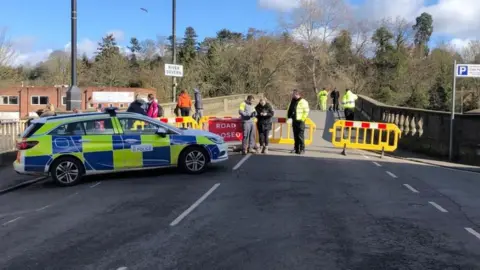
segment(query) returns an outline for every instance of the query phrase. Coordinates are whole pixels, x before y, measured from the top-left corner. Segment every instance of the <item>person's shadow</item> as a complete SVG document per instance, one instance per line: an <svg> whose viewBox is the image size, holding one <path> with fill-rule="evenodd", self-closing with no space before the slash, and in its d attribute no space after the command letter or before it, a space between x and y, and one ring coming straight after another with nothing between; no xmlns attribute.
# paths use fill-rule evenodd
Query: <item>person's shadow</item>
<svg viewBox="0 0 480 270"><path fill-rule="evenodd" d="M331 111L327 111L326 113L325 120L325 124L323 128L323 133L322 138L326 141L331 142L332 137L332 133L330 133L330 129L333 128L334 123L338 120L344 119L344 117L343 112L338 111L338 112Z"/></svg>

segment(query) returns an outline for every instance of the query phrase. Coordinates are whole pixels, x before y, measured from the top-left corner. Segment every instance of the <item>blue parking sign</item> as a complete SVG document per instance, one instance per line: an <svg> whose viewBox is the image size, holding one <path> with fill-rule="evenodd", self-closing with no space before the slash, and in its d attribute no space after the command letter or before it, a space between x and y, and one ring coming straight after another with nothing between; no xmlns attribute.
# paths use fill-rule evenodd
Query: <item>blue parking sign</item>
<svg viewBox="0 0 480 270"><path fill-rule="evenodd" d="M468 76L468 66L466 65L458 65L457 68L457 76Z"/></svg>

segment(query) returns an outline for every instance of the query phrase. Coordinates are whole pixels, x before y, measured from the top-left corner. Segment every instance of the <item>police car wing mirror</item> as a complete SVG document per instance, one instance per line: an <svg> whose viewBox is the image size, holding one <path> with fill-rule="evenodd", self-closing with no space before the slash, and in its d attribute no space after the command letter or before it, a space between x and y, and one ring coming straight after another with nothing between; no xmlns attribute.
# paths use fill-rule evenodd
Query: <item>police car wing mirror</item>
<svg viewBox="0 0 480 270"><path fill-rule="evenodd" d="M159 127L156 132L157 135L163 136L167 135L168 131L164 128L163 127Z"/></svg>

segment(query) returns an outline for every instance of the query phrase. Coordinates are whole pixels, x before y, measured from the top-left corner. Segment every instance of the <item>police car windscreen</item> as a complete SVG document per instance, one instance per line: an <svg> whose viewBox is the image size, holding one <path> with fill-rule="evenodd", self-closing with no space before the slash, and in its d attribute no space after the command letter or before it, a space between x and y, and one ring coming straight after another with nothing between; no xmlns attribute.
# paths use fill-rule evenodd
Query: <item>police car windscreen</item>
<svg viewBox="0 0 480 270"><path fill-rule="evenodd" d="M32 124L26 128L24 132L22 133L21 137L23 138L27 138L34 134L35 132L43 126L43 123L34 123L36 124Z"/></svg>

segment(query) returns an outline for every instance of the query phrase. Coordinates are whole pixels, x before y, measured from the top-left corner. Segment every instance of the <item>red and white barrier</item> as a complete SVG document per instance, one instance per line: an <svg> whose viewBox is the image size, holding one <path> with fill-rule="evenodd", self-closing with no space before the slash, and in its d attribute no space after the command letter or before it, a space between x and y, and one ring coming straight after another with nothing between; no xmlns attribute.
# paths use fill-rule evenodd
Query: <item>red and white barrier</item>
<svg viewBox="0 0 480 270"><path fill-rule="evenodd" d="M159 118L160 121L164 123L174 124L175 123L183 123L188 121L185 121L183 117L175 117L173 118Z"/></svg>
<svg viewBox="0 0 480 270"><path fill-rule="evenodd" d="M383 123L372 123L368 122L350 121L346 121L345 123L345 127L363 128L370 129L377 129L386 130L387 128L387 124Z"/></svg>

